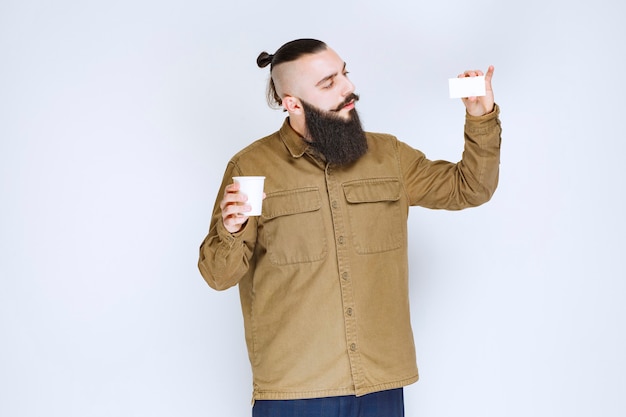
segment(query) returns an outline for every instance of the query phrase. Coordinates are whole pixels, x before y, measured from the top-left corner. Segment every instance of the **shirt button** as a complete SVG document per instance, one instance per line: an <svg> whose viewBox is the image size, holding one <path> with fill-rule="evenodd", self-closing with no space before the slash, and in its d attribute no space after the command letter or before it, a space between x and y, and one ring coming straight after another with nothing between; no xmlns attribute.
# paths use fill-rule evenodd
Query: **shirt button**
<svg viewBox="0 0 626 417"><path fill-rule="evenodd" d="M353 343L351 344L350 345L350 350L352 351L356 351L356 345L357 344Z"/></svg>
<svg viewBox="0 0 626 417"><path fill-rule="evenodd" d="M352 316L353 313L353 309L351 308L347 308L346 312L348 316Z"/></svg>
<svg viewBox="0 0 626 417"><path fill-rule="evenodd" d="M343 272L342 274L342 278L343 280L347 280L348 278L348 274L347 272Z"/></svg>
<svg viewBox="0 0 626 417"><path fill-rule="evenodd" d="M338 241L340 245L341 243L341 246L344 242L344 238L343 236L339 236Z"/></svg>
<svg viewBox="0 0 626 417"><path fill-rule="evenodd" d="M332 203L332 207L333 209L337 209L338 205L337 201L333 201Z"/></svg>

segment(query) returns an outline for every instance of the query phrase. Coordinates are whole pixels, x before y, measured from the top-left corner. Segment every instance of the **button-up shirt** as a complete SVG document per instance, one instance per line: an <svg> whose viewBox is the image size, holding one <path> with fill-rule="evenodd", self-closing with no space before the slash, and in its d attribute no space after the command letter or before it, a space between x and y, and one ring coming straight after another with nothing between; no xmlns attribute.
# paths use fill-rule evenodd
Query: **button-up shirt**
<svg viewBox="0 0 626 417"><path fill-rule="evenodd" d="M200 248L199 270L210 287L221 291L238 284L244 321L246 343L253 373L253 399L290 399L363 394L408 385L418 379L414 342L410 321L408 281L407 220L409 206L456 210L479 205L489 200L496 188L498 179L501 132L497 106L492 113L479 117L466 115L464 152L460 162L431 161L421 152L387 134L367 133L368 152L356 162L343 166L326 164L290 126L287 119L280 130L251 144L233 157L228 163L214 209L210 229ZM226 185L232 182L232 176L265 175L265 198L261 217L250 217L240 232L232 234L224 228L219 205Z"/></svg>

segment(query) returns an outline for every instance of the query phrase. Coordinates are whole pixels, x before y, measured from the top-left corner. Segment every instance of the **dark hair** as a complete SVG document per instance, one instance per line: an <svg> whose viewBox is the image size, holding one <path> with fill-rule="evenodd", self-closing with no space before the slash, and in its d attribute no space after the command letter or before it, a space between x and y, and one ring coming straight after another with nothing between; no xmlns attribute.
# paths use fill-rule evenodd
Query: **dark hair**
<svg viewBox="0 0 626 417"><path fill-rule="evenodd" d="M282 46L273 55L263 51L257 58L257 64L260 68L264 68L270 65L270 77L267 90L267 98L269 106L279 108L283 100L277 93L272 75L272 71L274 67L280 64L294 61L307 54L313 54L327 49L327 45L321 41L313 39L298 39L286 43Z"/></svg>

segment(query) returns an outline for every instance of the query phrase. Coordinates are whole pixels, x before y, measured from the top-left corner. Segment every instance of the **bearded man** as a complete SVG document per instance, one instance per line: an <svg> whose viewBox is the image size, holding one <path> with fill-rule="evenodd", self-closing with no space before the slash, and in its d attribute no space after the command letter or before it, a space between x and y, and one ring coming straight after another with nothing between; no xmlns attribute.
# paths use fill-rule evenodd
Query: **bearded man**
<svg viewBox="0 0 626 417"><path fill-rule="evenodd" d="M398 417L404 415L403 387L418 380L413 334L410 323L408 283L407 220L409 206L454 210L477 206L491 199L498 182L501 130L491 84L493 66L485 74L486 96L463 98L466 109L464 158L457 163L428 160L424 154L390 135L364 132L355 109L358 99L342 58L321 40L301 39L286 43L273 54L261 53L256 61L260 68L270 65L268 100L289 114L279 131L249 145L229 160L213 212L209 233L200 247L199 270L209 286L219 291L239 285L247 346L253 373L253 417L308 416ZM262 216L247 216L250 207L232 176L266 176ZM458 77L480 76L482 71L466 71Z"/></svg>

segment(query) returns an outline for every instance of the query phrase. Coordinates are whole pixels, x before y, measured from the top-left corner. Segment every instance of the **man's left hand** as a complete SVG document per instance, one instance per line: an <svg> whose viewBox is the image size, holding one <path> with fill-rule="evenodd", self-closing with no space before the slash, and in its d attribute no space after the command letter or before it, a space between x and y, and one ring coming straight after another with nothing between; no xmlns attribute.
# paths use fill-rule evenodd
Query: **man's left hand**
<svg viewBox="0 0 626 417"><path fill-rule="evenodd" d="M488 71L485 75L485 87L486 95L481 97L471 97L463 98L462 100L467 110L467 113L473 116L481 116L493 111L494 107L494 97L491 82L494 71L494 65L488 67ZM468 70L463 73L458 75L458 78L482 76L483 72L479 70Z"/></svg>

